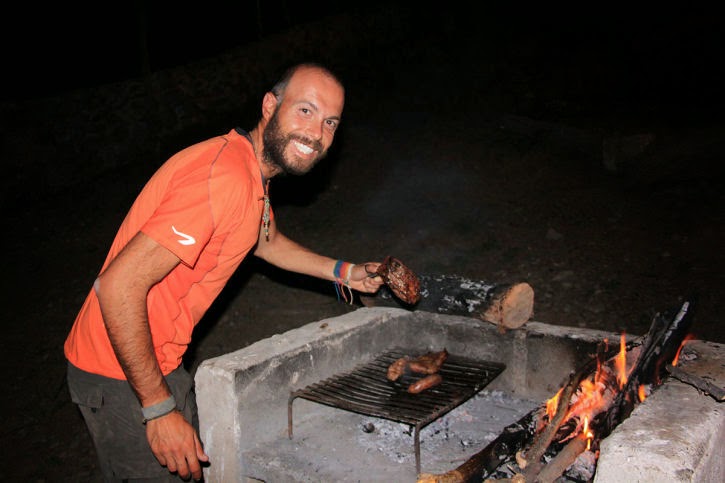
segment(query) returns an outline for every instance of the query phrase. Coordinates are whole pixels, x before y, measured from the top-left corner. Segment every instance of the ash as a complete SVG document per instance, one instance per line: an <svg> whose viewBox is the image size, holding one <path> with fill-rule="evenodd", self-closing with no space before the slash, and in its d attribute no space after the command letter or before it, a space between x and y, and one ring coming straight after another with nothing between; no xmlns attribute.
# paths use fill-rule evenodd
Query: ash
<svg viewBox="0 0 725 483"><path fill-rule="evenodd" d="M415 481L417 477L415 459L414 427L382 418L368 416L300 399L296 404L293 439L281 433L270 441L261 442L243 452L246 476L261 481L275 481L317 483L321 481L350 482L380 482ZM425 473L444 473L454 469L483 449L507 427L542 405L541 401L518 399L502 391L482 390L478 394L421 429L420 436L420 455L421 471Z"/></svg>
<svg viewBox="0 0 725 483"><path fill-rule="evenodd" d="M483 390L474 397L421 429L420 435L421 461L424 467L438 466L440 471L447 471L454 468L474 454L481 450L498 436L505 427L514 422L541 405L540 401L518 399L505 392ZM371 417L362 417L357 443L366 451L380 452L399 463L414 463L414 428L407 424Z"/></svg>

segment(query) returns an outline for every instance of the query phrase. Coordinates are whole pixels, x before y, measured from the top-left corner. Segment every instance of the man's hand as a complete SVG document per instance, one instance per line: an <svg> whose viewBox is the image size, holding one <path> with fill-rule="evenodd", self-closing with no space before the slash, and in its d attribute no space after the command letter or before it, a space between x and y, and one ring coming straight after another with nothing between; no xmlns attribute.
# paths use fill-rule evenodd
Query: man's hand
<svg viewBox="0 0 725 483"><path fill-rule="evenodd" d="M366 262L368 263L354 265L351 271L349 282L351 288L360 292L369 293L375 293L384 282L380 276L375 273L380 263L376 262Z"/></svg>
<svg viewBox="0 0 725 483"><path fill-rule="evenodd" d="M199 437L194 429L178 411L174 411L166 415L146 422L146 434L152 451L161 465L166 467L172 473L177 473L181 478L186 480L192 477L196 480L200 480L203 476L200 462L208 462L209 458L203 450Z"/></svg>

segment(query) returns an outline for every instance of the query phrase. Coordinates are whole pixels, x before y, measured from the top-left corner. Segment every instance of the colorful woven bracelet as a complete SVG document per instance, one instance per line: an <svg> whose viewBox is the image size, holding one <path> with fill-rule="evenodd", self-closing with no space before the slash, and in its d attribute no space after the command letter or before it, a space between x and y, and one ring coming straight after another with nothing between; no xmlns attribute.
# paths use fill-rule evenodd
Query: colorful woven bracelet
<svg viewBox="0 0 725 483"><path fill-rule="evenodd" d="M333 272L333 275L336 281L345 285L349 285L349 279L351 274L352 268L354 264L340 260L338 260L335 265Z"/></svg>

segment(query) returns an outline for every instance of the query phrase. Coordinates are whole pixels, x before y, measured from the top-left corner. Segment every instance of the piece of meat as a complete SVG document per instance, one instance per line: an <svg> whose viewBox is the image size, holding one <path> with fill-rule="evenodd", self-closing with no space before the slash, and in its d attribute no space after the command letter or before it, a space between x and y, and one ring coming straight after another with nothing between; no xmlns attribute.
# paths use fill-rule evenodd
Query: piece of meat
<svg viewBox="0 0 725 483"><path fill-rule="evenodd" d="M409 361L408 365L411 371L422 374L434 374L438 372L441 366L448 356L448 351L444 348L442 351L436 352L430 352Z"/></svg>
<svg viewBox="0 0 725 483"><path fill-rule="evenodd" d="M442 376L439 374L433 374L422 378L415 382L411 384L408 388L408 392L413 394L417 394L433 387L441 383L442 381Z"/></svg>
<svg viewBox="0 0 725 483"><path fill-rule="evenodd" d="M421 294L420 289L420 281L416 274L406 266L399 260L390 256L386 257L376 270L376 274L380 276L393 293L404 302L410 305L416 304L420 299Z"/></svg>
<svg viewBox="0 0 725 483"><path fill-rule="evenodd" d="M401 357L392 363L388 368L387 373L387 377L390 381L394 381L404 374L409 358L407 357Z"/></svg>

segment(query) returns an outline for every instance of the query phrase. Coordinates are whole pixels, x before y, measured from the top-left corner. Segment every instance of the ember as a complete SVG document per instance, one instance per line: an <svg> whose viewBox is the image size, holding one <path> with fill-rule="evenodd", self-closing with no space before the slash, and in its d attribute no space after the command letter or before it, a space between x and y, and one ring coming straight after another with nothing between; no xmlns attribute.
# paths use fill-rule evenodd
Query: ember
<svg viewBox="0 0 725 483"><path fill-rule="evenodd" d="M587 458L595 463L600 440L608 435L617 424L628 417L635 404L646 398L646 387L655 387L661 384L667 366L674 365L684 343L687 339L690 320L688 313L689 304L685 303L673 318L659 315L655 318L649 332L638 342L627 345L625 335L621 335L619 349L614 353L608 349L606 338L601 344L595 357L569 378L569 382L530 417L535 429L529 434L523 433L527 441L517 443L516 453L498 454L493 443L454 471L444 475L421 475L420 483L467 481L480 473L485 481L515 478L524 481L553 481L563 476L583 452L591 452L594 458ZM529 423L529 419L519 421L514 427L519 432ZM496 463L491 469L484 466L492 461Z"/></svg>

